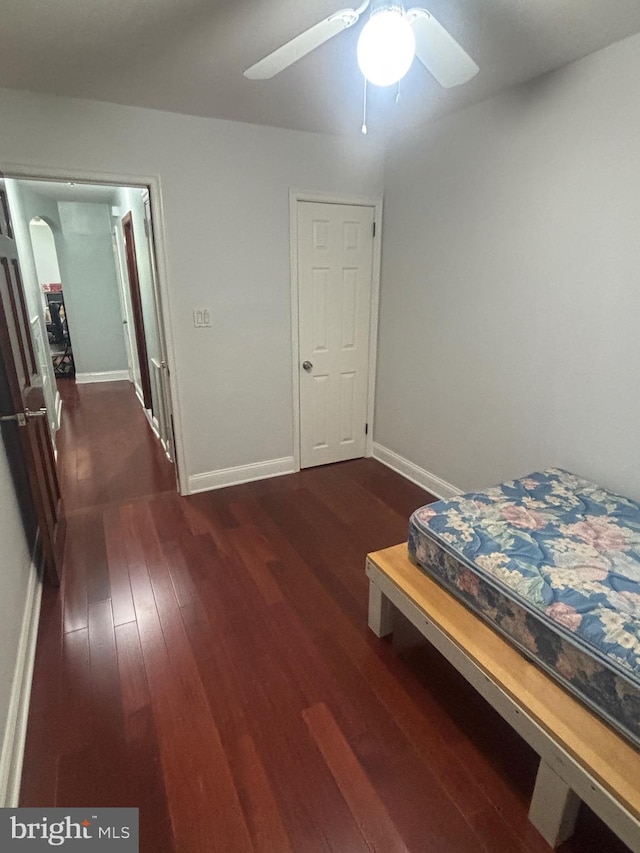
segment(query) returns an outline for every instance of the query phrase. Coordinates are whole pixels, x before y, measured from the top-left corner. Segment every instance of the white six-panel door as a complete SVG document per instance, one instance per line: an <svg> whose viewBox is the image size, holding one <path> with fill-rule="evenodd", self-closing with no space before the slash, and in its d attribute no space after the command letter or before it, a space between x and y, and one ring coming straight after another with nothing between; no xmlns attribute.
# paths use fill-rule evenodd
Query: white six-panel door
<svg viewBox="0 0 640 853"><path fill-rule="evenodd" d="M368 392L369 346L371 307L374 207L297 201L300 403L300 452L302 468L362 457L365 453Z"/></svg>

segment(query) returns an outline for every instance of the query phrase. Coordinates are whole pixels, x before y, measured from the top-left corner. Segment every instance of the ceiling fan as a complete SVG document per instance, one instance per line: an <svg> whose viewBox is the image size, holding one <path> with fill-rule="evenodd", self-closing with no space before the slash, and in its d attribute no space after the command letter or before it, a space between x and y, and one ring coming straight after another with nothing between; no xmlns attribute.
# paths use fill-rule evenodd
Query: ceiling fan
<svg viewBox="0 0 640 853"><path fill-rule="evenodd" d="M358 8L341 10L321 21L274 51L246 70L244 76L253 80L270 79L344 30L355 25L371 4L370 17L359 36L357 52L359 65L366 81L379 86L393 85L405 76L416 56L442 87L451 88L465 83L478 73L479 67L451 35L425 8L412 8L405 11L402 3L391 0L364 0Z"/></svg>

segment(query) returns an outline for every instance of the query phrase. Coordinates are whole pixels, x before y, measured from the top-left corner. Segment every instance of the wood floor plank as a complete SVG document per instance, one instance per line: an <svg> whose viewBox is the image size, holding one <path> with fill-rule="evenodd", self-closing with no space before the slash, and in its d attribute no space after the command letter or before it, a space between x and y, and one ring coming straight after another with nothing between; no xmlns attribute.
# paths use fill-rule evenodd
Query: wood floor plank
<svg viewBox="0 0 640 853"><path fill-rule="evenodd" d="M183 533L185 525L185 519L183 513L183 502L176 492L167 492L154 497L149 505L158 537L162 543L179 541Z"/></svg>
<svg viewBox="0 0 640 853"><path fill-rule="evenodd" d="M247 816L254 849L258 853L289 853L293 853L287 832L283 824L271 786L253 740L249 735L243 735L238 742L239 768L237 783L240 797L243 802L244 811Z"/></svg>
<svg viewBox="0 0 640 853"><path fill-rule="evenodd" d="M57 754L57 770L59 781L55 806L66 806L71 803L76 807L93 807L101 805L113 805L110 799L102 801L100 797L100 779L97 774L100 764L94 756L92 745L63 753Z"/></svg>
<svg viewBox="0 0 640 853"><path fill-rule="evenodd" d="M89 639L92 721L93 736L89 762L90 771L95 787L97 800L101 805L108 802L118 805L130 804L131 792L118 767L126 766L126 744L120 687L120 675L118 667L114 628L110 600L91 603L89 607Z"/></svg>
<svg viewBox="0 0 640 853"><path fill-rule="evenodd" d="M180 853L175 847L170 812L164 780L156 724L151 707L147 706L127 716L126 722L127 738L127 756L126 770L132 797L131 805L139 808L140 828L140 850L152 853Z"/></svg>
<svg viewBox="0 0 640 853"><path fill-rule="evenodd" d="M251 577L262 595L267 606L279 603L284 600L283 593L269 567L269 563L274 561L275 557L270 549L264 547L265 541L263 537L255 531L255 527L241 526L230 531L229 537L244 567Z"/></svg>
<svg viewBox="0 0 640 853"><path fill-rule="evenodd" d="M137 625L134 620L114 627L116 643L118 667L120 680L120 689L127 741L138 730L133 722L142 710L150 707L150 699L149 692Z"/></svg>
<svg viewBox="0 0 640 853"><path fill-rule="evenodd" d="M187 567L182 545L179 541L166 541L161 544L163 552L168 568L178 605L182 607L192 604L197 597L196 587ZM185 534L182 534L180 538L182 540Z"/></svg>
<svg viewBox="0 0 640 853"><path fill-rule="evenodd" d="M346 741L329 710L323 702L303 710L303 717L357 823L370 849L376 853L407 853L407 847L390 818L386 809Z"/></svg>
<svg viewBox="0 0 640 853"><path fill-rule="evenodd" d="M88 629L79 629L63 635L61 686L61 710L57 735L60 752L70 752L89 747L93 738L89 633Z"/></svg>
<svg viewBox="0 0 640 853"><path fill-rule="evenodd" d="M122 543L122 537L117 508L109 508L103 513L103 519L106 553L107 557L110 593L114 625L118 626L135 620L136 616L132 595L127 562Z"/></svg>
<svg viewBox="0 0 640 853"><path fill-rule="evenodd" d="M88 604L87 563L84 550L86 542L86 528L84 515L72 516L67 517L67 531L65 541L63 584L64 631L71 631L88 628Z"/></svg>
<svg viewBox="0 0 640 853"><path fill-rule="evenodd" d="M87 597L88 603L92 603L107 600L111 597L111 590L109 570L106 547L103 514L99 511L84 514L83 558L88 569L86 573Z"/></svg>

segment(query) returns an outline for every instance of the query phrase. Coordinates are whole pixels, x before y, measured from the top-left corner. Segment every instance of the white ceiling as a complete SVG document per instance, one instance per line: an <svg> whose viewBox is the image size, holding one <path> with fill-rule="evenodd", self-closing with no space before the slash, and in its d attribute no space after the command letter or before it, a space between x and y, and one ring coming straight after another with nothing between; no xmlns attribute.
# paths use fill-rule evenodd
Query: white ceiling
<svg viewBox="0 0 640 853"><path fill-rule="evenodd" d="M362 79L355 60L355 45L361 24L346 31L271 81L248 81L242 71L290 38L335 11L351 4L345 0L90 0L4 0L0 22L0 86L60 94L288 128L339 133L359 133L362 117ZM507 86L528 80L640 30L640 0L429 0L424 4L480 64L480 75L458 90L443 91L416 60L404 82L401 103L394 105L394 91L370 89L370 133L378 133L424 123L432 117L482 99Z"/></svg>

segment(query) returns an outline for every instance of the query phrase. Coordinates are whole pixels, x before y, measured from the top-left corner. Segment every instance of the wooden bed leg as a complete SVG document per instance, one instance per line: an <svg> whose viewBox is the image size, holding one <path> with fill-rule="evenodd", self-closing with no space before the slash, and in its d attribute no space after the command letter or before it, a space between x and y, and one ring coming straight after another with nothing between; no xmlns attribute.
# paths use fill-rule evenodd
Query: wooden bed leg
<svg viewBox="0 0 640 853"><path fill-rule="evenodd" d="M529 811L529 819L551 847L555 849L573 834L581 802L580 798L573 791L555 772L552 768L541 759Z"/></svg>
<svg viewBox="0 0 640 853"><path fill-rule="evenodd" d="M393 627L393 606L391 602L371 579L369 585L369 597L368 624L371 630L380 638L384 637L392 633Z"/></svg>

